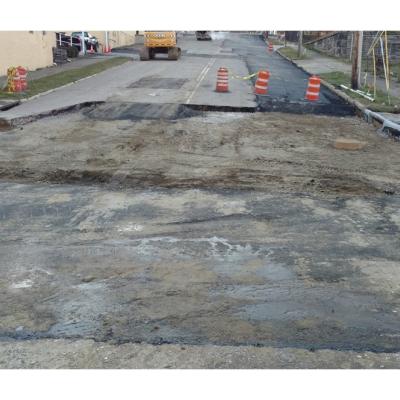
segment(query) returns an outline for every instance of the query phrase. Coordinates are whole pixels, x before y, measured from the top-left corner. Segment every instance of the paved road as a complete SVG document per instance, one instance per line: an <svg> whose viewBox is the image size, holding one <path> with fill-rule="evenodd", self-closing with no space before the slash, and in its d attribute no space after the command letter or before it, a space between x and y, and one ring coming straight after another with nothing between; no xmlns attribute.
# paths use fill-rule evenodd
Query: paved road
<svg viewBox="0 0 400 400"><path fill-rule="evenodd" d="M324 87L321 87L320 98L317 102L310 102L305 99L305 95L309 76L304 72L283 58L275 52L271 53L267 51L267 46L260 37L237 34L227 39L224 44L246 61L249 71L253 72L266 69L270 71L269 88L268 95L264 96L257 96L257 101L259 105L259 109L265 111L285 111L293 113L309 113L344 116L347 115L354 115L354 110L339 97Z"/></svg>
<svg viewBox="0 0 400 400"><path fill-rule="evenodd" d="M400 282L398 242L399 223L398 210L400 204L398 196L361 198L321 199L306 195L272 194L254 191L158 190L135 190L113 191L93 186L0 183L0 259L0 285L1 297L0 339L77 338L104 340L112 343L131 342L186 344L247 345L386 352L400 351L399 322L400 305L398 286Z"/></svg>
<svg viewBox="0 0 400 400"><path fill-rule="evenodd" d="M223 48L223 39L207 42L197 42L194 37L188 37L179 42L185 55L177 62L171 62L163 55L159 55L157 59L147 62L134 61L105 71L97 75L22 104L12 109L0 113L0 118L11 119L16 119L48 112L56 108L65 108L75 104L91 102L114 102L118 103L193 104L215 106L248 107L256 108L251 82L239 80L231 81L231 93L216 93L215 89L217 70L221 64L219 60L223 59L223 65L236 71L243 76L249 74L246 65L237 55L226 53Z"/></svg>
<svg viewBox="0 0 400 400"><path fill-rule="evenodd" d="M297 113L313 113L337 115L346 115L353 114L353 109L344 103L341 99L324 88L321 89L320 101L311 103L304 100L308 76L303 72L276 54L267 54L265 43L258 37L236 34L227 34L218 40L197 42L194 37L185 37L180 42L184 56L177 62L168 61L163 55L159 55L157 60L146 62L137 61L137 55L134 51L126 50L135 60L103 72L95 76L27 102L7 111L0 112L0 119L17 120L32 115L45 114L55 109L66 108L79 103L102 102L124 104L128 103L157 104L187 104L216 109L223 107L227 107L267 111L285 111ZM254 96L253 91L254 81L230 78L229 93L215 93L217 69L222 66L228 68L234 75L243 77L262 69L268 68L271 73L269 94L265 96Z"/></svg>

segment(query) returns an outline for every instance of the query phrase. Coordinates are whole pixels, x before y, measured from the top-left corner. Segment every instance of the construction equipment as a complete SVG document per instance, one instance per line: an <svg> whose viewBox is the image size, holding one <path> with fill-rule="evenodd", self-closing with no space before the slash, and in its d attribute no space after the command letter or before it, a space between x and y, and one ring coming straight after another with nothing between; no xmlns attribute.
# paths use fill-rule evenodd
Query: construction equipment
<svg viewBox="0 0 400 400"><path fill-rule="evenodd" d="M208 31L196 31L195 33L197 41L198 40L212 40L212 38Z"/></svg>
<svg viewBox="0 0 400 400"><path fill-rule="evenodd" d="M140 60L147 60L154 59L156 53L161 53L168 54L168 60L178 60L181 54L181 49L176 46L177 40L176 32L168 31L154 31L150 32L144 32L144 47L140 51Z"/></svg>

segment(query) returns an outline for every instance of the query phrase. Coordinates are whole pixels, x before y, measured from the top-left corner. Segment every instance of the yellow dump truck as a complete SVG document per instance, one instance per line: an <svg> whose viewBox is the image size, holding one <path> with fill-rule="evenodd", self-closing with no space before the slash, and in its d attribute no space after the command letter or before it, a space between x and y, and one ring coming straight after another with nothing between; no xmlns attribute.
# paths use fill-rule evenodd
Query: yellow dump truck
<svg viewBox="0 0 400 400"><path fill-rule="evenodd" d="M154 32L144 32L144 45L140 52L140 60L147 60L154 59L156 53L161 53L168 54L168 60L178 60L181 54L181 49L177 45L177 39L176 32L168 31L158 31Z"/></svg>

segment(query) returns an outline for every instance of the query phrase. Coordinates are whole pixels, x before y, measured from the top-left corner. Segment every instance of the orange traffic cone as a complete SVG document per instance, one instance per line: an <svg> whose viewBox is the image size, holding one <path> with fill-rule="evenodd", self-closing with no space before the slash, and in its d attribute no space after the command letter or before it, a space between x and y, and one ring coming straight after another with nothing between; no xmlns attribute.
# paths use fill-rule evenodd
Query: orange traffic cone
<svg viewBox="0 0 400 400"><path fill-rule="evenodd" d="M268 45L268 50L271 54L273 51L273 45L270 41Z"/></svg>
<svg viewBox="0 0 400 400"><path fill-rule="evenodd" d="M268 83L270 75L269 71L259 71L258 74L257 80L255 84L255 94L262 95L263 95L267 94L268 90Z"/></svg>
<svg viewBox="0 0 400 400"><path fill-rule="evenodd" d="M216 91L217 92L227 92L229 91L228 82L228 72L227 68L221 67L218 70L217 76Z"/></svg>
<svg viewBox="0 0 400 400"><path fill-rule="evenodd" d="M310 101L315 101L319 100L320 84L321 79L317 76L314 75L309 78L308 85L305 98Z"/></svg>

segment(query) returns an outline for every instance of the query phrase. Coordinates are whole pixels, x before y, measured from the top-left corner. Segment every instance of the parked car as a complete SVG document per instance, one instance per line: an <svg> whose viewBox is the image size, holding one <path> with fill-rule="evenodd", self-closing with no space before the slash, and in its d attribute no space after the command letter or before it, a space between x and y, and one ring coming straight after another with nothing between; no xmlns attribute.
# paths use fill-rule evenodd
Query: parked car
<svg viewBox="0 0 400 400"><path fill-rule="evenodd" d="M88 32L83 31L84 36L85 44L87 50L90 50L91 46L93 46L93 49L96 53L98 50L98 44L99 46L98 39L94 36L93 36ZM72 32L71 36L74 38L78 39L80 41L82 36L82 32ZM82 44L79 44L79 48L80 46Z"/></svg>
<svg viewBox="0 0 400 400"><path fill-rule="evenodd" d="M68 35L67 35L63 32L56 32L56 39L57 47L69 47L74 46L72 47L77 47L80 52L80 50L81 42L79 37L75 37Z"/></svg>

